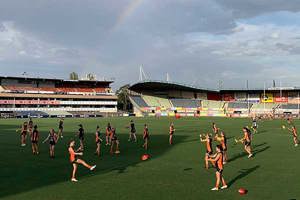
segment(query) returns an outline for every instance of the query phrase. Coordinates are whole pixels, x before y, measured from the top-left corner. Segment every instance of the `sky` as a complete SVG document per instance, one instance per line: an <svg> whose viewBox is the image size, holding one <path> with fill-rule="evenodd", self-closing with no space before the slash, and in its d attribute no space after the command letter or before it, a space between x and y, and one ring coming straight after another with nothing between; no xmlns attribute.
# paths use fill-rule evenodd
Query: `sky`
<svg viewBox="0 0 300 200"><path fill-rule="evenodd" d="M171 81L211 88L239 88L246 87L247 79L251 88L261 88L264 84L271 85L272 80L276 80L277 85L288 86L300 86L300 0L121 0L0 0L0 76L20 76L26 71L29 77L68 78L70 73L74 71L83 76L88 73L95 73L98 79L115 79L114 89L127 83L132 84L139 81L139 69L141 64L149 80L165 80L168 72Z"/></svg>

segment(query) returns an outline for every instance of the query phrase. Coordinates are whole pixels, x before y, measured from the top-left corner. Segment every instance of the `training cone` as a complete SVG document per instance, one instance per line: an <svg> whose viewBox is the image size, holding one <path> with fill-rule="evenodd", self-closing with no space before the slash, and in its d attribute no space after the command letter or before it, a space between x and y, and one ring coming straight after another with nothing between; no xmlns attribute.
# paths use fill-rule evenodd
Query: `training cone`
<svg viewBox="0 0 300 200"><path fill-rule="evenodd" d="M247 192L249 191L244 188L240 188L238 191L240 195L244 195L248 193Z"/></svg>
<svg viewBox="0 0 300 200"><path fill-rule="evenodd" d="M147 154L143 154L141 157L141 160L144 161L148 160L150 157L151 156Z"/></svg>

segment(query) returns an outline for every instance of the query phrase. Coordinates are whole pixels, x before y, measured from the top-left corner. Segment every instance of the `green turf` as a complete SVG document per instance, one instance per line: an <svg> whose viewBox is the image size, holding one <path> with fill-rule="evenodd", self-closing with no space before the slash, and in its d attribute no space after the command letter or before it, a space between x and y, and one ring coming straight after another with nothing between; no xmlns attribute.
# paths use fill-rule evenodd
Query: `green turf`
<svg viewBox="0 0 300 200"><path fill-rule="evenodd" d="M253 159L248 159L244 153L241 145L234 145L233 137L241 135L241 126L250 125L250 119L199 118L184 118L175 120L171 118L135 118L138 134L138 144L127 142L128 131L125 127L129 123L129 118L103 118L99 119L65 119L65 136L56 146L56 158L53 160L48 157L48 146L40 143L40 155L33 156L29 145L25 147L20 147L19 133L14 132L23 120L0 120L0 199L41 199L45 200L82 199L128 199L132 200L149 199L162 199L166 200L183 199L229 199L247 199L256 200L277 199L281 200L300 199L299 167L300 163L300 149L293 146L292 137L279 128L283 122L278 120L261 122L259 126L260 133L254 136L253 148L256 154ZM210 130L212 120L216 122L219 127L226 131L228 139L228 150L230 162L225 166L224 175L230 186L228 190L216 192L209 191L215 184L215 169L207 171L203 168L203 159L205 150L204 145L199 143L199 133ZM77 176L80 182L72 184L69 180L72 167L68 160L67 143L74 135L80 122L86 128L86 150L82 158L92 164L97 164L96 172L90 172L80 165ZM95 157L93 153L95 149L94 138L94 131L97 124L101 125L103 133L105 124L109 121L116 127L121 141L121 154L117 156L110 156L108 147L102 146L103 157L99 158ZM149 153L153 155L151 159L145 162L140 161L140 156L145 152L141 147L142 128L144 123L148 123L151 136ZM40 119L35 121L39 126L43 140L46 136L50 127L57 128L58 119ZM174 120L176 129L175 138L175 143L171 148L168 144L168 123ZM250 193L241 197L236 190L241 187L247 188ZM300 122L296 121L296 125L300 126Z"/></svg>

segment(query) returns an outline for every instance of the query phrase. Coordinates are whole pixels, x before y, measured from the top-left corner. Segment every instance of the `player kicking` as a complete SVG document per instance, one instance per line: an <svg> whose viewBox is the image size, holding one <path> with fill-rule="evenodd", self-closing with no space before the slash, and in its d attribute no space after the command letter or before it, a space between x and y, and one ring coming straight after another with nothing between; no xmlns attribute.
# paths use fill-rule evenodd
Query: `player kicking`
<svg viewBox="0 0 300 200"><path fill-rule="evenodd" d="M81 152L75 152L74 149L75 145L75 141L74 140L70 141L68 151L69 151L70 159L71 164L72 162L73 168L71 180L73 182L78 182L78 180L76 178L76 174L78 165L80 164L84 166L90 170L93 171L96 167L96 165L90 166L92 165L89 165L83 160L77 158L77 156L81 156L84 154Z"/></svg>
<svg viewBox="0 0 300 200"><path fill-rule="evenodd" d="M169 144L172 145L173 143L173 137L175 130L173 121L170 125L169 130Z"/></svg>
<svg viewBox="0 0 300 200"><path fill-rule="evenodd" d="M111 144L110 138L111 134L111 130L112 130L110 123L108 123L106 129L106 146Z"/></svg>
<svg viewBox="0 0 300 200"><path fill-rule="evenodd" d="M28 130L28 122L24 122L22 125L21 130L21 146L26 146L26 141Z"/></svg>
<svg viewBox="0 0 300 200"><path fill-rule="evenodd" d="M214 155L213 154L212 145L212 139L209 133L207 133L204 138L200 133L200 141L206 144L206 151L204 159L205 161L205 168L208 169L209 169L209 160L210 156ZM215 167L215 163L212 162L212 163Z"/></svg>
<svg viewBox="0 0 300 200"><path fill-rule="evenodd" d="M130 142L131 141L137 142L136 131L135 124L132 119L130 122L130 132L128 141Z"/></svg>
<svg viewBox="0 0 300 200"><path fill-rule="evenodd" d="M100 158L101 152L101 144L103 140L101 138L100 128L101 127L97 126L95 134L96 150L95 154L99 156Z"/></svg>
<svg viewBox="0 0 300 200"><path fill-rule="evenodd" d="M32 153L35 155L39 154L38 145L39 135L39 131L36 129L38 128L37 125L35 125L32 132L30 136L31 137L32 149Z"/></svg>
<svg viewBox="0 0 300 200"><path fill-rule="evenodd" d="M112 154L116 153L114 154L118 154L120 153L119 148L119 141L116 134L116 129L114 128L112 128L111 133L111 142L110 153ZM115 147L115 151L114 149Z"/></svg>
<svg viewBox="0 0 300 200"><path fill-rule="evenodd" d="M223 153L223 164L226 164L227 162L227 139L223 130L222 132L221 130L220 135L221 136L216 135L215 138L215 140L219 142L222 147Z"/></svg>
<svg viewBox="0 0 300 200"><path fill-rule="evenodd" d="M63 128L64 124L64 118L60 118L58 127L59 131L58 132L58 137L64 138L63 137L63 132L64 126Z"/></svg>
<svg viewBox="0 0 300 200"><path fill-rule="evenodd" d="M49 135L47 137L43 142L44 143L48 141L49 141L49 150L50 158L54 158L55 156L55 146L58 140L58 137L53 128L51 129L50 130Z"/></svg>
<svg viewBox="0 0 300 200"><path fill-rule="evenodd" d="M213 122L212 125L212 129L214 134L217 135L219 131L219 129L216 124L216 123Z"/></svg>
<svg viewBox="0 0 300 200"><path fill-rule="evenodd" d="M80 147L79 148L82 152L84 149L84 142L83 144L84 140L84 133L85 135L84 129L82 124L79 124L79 128L77 134L78 137L80 142Z"/></svg>
<svg viewBox="0 0 300 200"><path fill-rule="evenodd" d="M293 137L293 139L295 147L297 147L299 143L299 141L297 135L297 130L295 126L293 124L290 129L289 127L288 130L292 133Z"/></svg>
<svg viewBox="0 0 300 200"><path fill-rule="evenodd" d="M219 189L219 188L221 181L223 186L220 188L223 189L229 188L228 187L223 176L223 152L221 144L216 146L216 151L217 153L212 157L208 159L210 161L216 163L215 168L216 166L216 183L215 187L210 190L214 191L218 191Z"/></svg>
<svg viewBox="0 0 300 200"><path fill-rule="evenodd" d="M236 143L240 143L239 142L244 144L244 148L247 153L248 153L248 158L251 158L253 156L251 147L251 143L252 139L251 132L247 127L244 127L243 130L244 137L238 140L236 138L235 141Z"/></svg>
<svg viewBox="0 0 300 200"><path fill-rule="evenodd" d="M148 150L149 135L149 132L147 124L144 125L144 130L143 137L144 143L142 147L146 150Z"/></svg>
<svg viewBox="0 0 300 200"><path fill-rule="evenodd" d="M28 126L28 131L31 136L32 133L34 124L33 126L33 122L31 116L29 119Z"/></svg>

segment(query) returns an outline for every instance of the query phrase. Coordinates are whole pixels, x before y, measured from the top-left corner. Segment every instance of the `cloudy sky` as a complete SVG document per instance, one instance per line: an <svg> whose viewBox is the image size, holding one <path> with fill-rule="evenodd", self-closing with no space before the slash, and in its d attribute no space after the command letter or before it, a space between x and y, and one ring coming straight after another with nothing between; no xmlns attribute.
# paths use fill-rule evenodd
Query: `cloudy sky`
<svg viewBox="0 0 300 200"><path fill-rule="evenodd" d="M223 87L244 87L247 79L251 87L263 87L264 82L271 84L273 78L284 85L300 86L300 0L122 0L0 0L0 75L12 75L19 76L25 71L31 76L68 78L68 74L73 71L83 75L90 72L96 74L98 78L115 78L115 88L123 84L137 82L139 78L139 66L143 65L144 71L150 79L165 80L168 72L172 81L198 85L204 87L217 88L219 82L223 81Z"/></svg>

